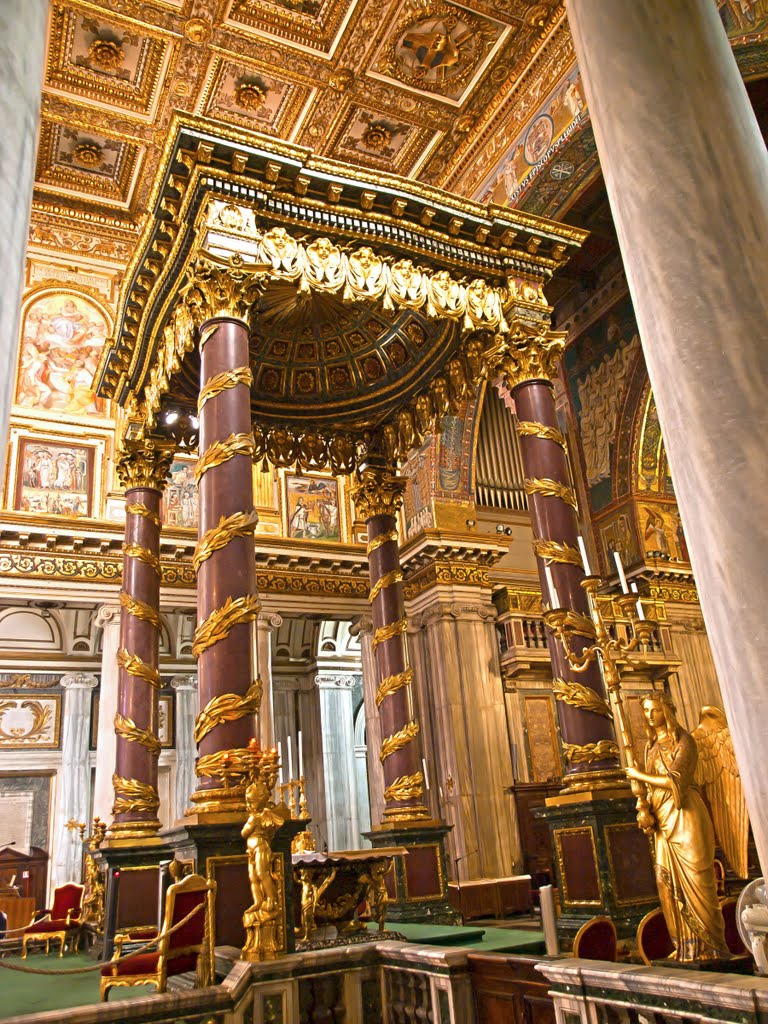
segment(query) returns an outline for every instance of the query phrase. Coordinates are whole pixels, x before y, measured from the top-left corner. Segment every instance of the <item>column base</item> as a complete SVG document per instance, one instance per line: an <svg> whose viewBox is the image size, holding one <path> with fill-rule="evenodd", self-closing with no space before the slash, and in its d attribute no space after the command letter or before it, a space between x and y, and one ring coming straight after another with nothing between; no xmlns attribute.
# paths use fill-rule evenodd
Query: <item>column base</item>
<svg viewBox="0 0 768 1024"><path fill-rule="evenodd" d="M155 843L159 841L158 835L162 826L160 821L155 819L151 821L136 821L114 822L110 825L107 836L107 843L121 842L133 845L145 842Z"/></svg>
<svg viewBox="0 0 768 1024"><path fill-rule="evenodd" d="M244 785L212 789L199 789L190 796L192 805L185 813L185 817L207 818L211 815L233 814L240 815L240 820L244 821L247 816Z"/></svg>
<svg viewBox="0 0 768 1024"><path fill-rule="evenodd" d="M561 913L557 923L561 947L566 950L572 948L574 937L582 925L594 916L606 916L612 919L620 939L634 939L640 919L659 903L650 843L638 827L635 818L635 800L624 786L613 790L598 790L594 792L566 793L547 799L545 806L534 811L536 817L546 820L550 830Z"/></svg>
<svg viewBox="0 0 768 1024"><path fill-rule="evenodd" d="M452 827L428 818L423 821L415 819L409 827L384 824L364 834L374 848L404 846L408 851L408 855L394 857L394 869L386 877L388 895L387 918L388 922L414 922L442 924L458 924L458 917L451 908L448 899L448 879L444 840Z"/></svg>
<svg viewBox="0 0 768 1024"><path fill-rule="evenodd" d="M561 794L566 795L574 793L581 793L605 790L617 791L624 790L623 795L629 796L631 792L624 769L618 768L598 771L575 773L563 779L563 787Z"/></svg>

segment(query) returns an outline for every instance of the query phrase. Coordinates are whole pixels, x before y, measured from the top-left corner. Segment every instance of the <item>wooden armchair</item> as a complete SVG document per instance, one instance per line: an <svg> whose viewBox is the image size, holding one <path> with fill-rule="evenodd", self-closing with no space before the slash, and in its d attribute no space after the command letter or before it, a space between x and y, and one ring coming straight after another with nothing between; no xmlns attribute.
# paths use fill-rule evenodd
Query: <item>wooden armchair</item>
<svg viewBox="0 0 768 1024"><path fill-rule="evenodd" d="M26 960L29 943L45 943L47 956L50 950L51 941L59 940L59 957L63 956L66 939L71 938L75 953L79 945L84 886L74 883L67 883L54 889L53 905L50 910L43 911L44 915L30 924L23 933L22 946L22 957Z"/></svg>
<svg viewBox="0 0 768 1024"><path fill-rule="evenodd" d="M595 916L581 926L574 939L573 948L573 956L578 958L616 962L617 958L617 933L613 922L609 917L601 916Z"/></svg>
<svg viewBox="0 0 768 1024"><path fill-rule="evenodd" d="M107 1001L110 987L154 984L158 992L166 991L167 978L196 969L198 986L213 984L213 955L211 935L216 884L195 873L170 886L166 894L164 919L159 935L152 936L157 949L131 955L120 962L119 958L122 942L117 945L113 960L101 969L101 1001ZM129 933L123 940L138 941L135 933ZM191 914L190 919L175 931L171 930Z"/></svg>

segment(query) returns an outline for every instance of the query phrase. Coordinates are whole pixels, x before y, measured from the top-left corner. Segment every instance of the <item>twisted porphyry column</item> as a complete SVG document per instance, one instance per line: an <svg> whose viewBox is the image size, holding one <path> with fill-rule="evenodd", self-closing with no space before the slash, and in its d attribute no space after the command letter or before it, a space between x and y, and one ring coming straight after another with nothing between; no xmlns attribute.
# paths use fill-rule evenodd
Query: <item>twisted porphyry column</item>
<svg viewBox="0 0 768 1024"><path fill-rule="evenodd" d="M165 440L147 438L123 442L116 456L116 470L125 490L126 520L120 622L120 643L117 654L119 670L117 712L114 719L116 743L112 837L133 842L154 837L159 829L158 762L160 743L157 735L159 675L158 662L160 623L160 501L173 456L174 444Z"/></svg>
<svg viewBox="0 0 768 1024"><path fill-rule="evenodd" d="M379 756L383 766L385 786L384 794L385 804L381 827L399 827L412 822L422 822L430 816L423 802L424 783L420 729L414 710L412 692L413 670L408 664L405 636L407 625L405 612L396 520L406 482L383 465L371 460L359 471L359 479L352 493L357 514L366 521L368 540L367 548L371 588L369 597L374 628L372 646L380 677L376 697L381 725L382 742Z"/></svg>
<svg viewBox="0 0 768 1024"><path fill-rule="evenodd" d="M251 371L249 366L248 327L247 320L254 291L252 281L232 269L199 264L187 299L200 325L199 459L196 470L199 493L199 541L193 558L198 577L198 622L192 650L198 660L199 713L195 723L198 787L191 799L195 813L204 816L232 812L242 817L245 807L241 772L248 743L257 733L256 715L261 703L261 684L256 676L256 622L260 606L257 598L253 533L258 522L253 495L253 441L250 406Z"/></svg>
<svg viewBox="0 0 768 1024"><path fill-rule="evenodd" d="M569 610L569 624L574 631L573 648L578 654L596 635L590 618L586 592L580 584L585 572L578 548L577 503L568 468L566 438L559 429L552 381L565 344L561 335L534 332L519 345L509 344L497 366L514 399L517 418L515 425L519 438L543 600L554 602L546 573L548 569L555 588L558 607ZM594 663L584 672L576 674L570 670L559 640L550 631L549 642L560 728L566 760L566 792L613 787L625 782L619 764L613 721L599 667Z"/></svg>

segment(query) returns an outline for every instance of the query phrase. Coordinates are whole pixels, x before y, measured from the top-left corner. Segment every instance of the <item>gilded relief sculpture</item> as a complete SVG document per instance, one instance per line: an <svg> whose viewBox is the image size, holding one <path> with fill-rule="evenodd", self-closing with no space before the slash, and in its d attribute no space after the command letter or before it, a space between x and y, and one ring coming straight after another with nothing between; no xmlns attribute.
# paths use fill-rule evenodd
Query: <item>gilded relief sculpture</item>
<svg viewBox="0 0 768 1024"><path fill-rule="evenodd" d="M717 889L714 868L715 852L715 829L699 788L705 784L722 843L736 871L746 870L746 839L748 820L725 717L717 708L704 708L701 714L701 723L692 735L680 726L670 697L659 690L644 696L642 706L648 735L644 771L632 766L626 769L628 777L646 785L650 813L654 820L652 836L657 884L661 905L675 949L670 958L685 962L729 958Z"/></svg>
<svg viewBox="0 0 768 1024"><path fill-rule="evenodd" d="M249 745L250 763L248 767L245 797L248 816L241 832L246 841L252 904L243 914L243 922L246 932L246 943L242 953L243 959L255 962L274 959L285 950L285 922L284 885L278 856L272 853L271 842L276 832L291 815L285 803L275 804L272 798L279 768L278 754L274 749L262 751L253 739Z"/></svg>

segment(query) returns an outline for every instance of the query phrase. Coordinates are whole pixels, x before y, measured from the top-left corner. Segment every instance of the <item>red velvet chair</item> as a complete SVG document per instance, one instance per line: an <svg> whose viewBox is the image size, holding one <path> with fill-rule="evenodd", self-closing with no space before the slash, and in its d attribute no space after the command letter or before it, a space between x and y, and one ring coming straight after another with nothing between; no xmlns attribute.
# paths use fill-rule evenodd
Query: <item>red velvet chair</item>
<svg viewBox="0 0 768 1024"><path fill-rule="evenodd" d="M726 944L730 953L734 956L742 956L746 955L750 952L743 943L739 934L736 917L736 912L737 900L734 896L721 901L721 910L724 920Z"/></svg>
<svg viewBox="0 0 768 1024"><path fill-rule="evenodd" d="M44 911L44 916L32 922L24 931L22 942L22 957L26 959L28 946L33 943L46 943L46 956L50 950L50 942L58 940L60 944L59 955L63 956L65 944L68 938L72 939L73 949L76 953L79 944L84 886L74 883L67 883L54 889L53 905L50 910Z"/></svg>
<svg viewBox="0 0 768 1024"><path fill-rule="evenodd" d="M610 918L603 916L596 916L584 924L576 934L573 945L573 956L578 958L616 962L617 958L617 936L615 926Z"/></svg>
<svg viewBox="0 0 768 1024"><path fill-rule="evenodd" d="M637 937L637 944L639 953L645 965L651 966L653 961L667 959L674 950L674 945L664 918L663 912L660 907L645 915L638 926Z"/></svg>
<svg viewBox="0 0 768 1024"><path fill-rule="evenodd" d="M158 992L165 992L168 977L197 970L197 986L213 984L213 953L211 945L211 935L216 884L195 873L170 886L166 894L164 918L161 933L154 938L155 951L150 950L119 959L121 943L116 950L112 961L101 969L101 1001L107 1001L110 987L154 984ZM198 911L180 928L171 934L172 928L194 910ZM124 937L136 941L138 930Z"/></svg>

